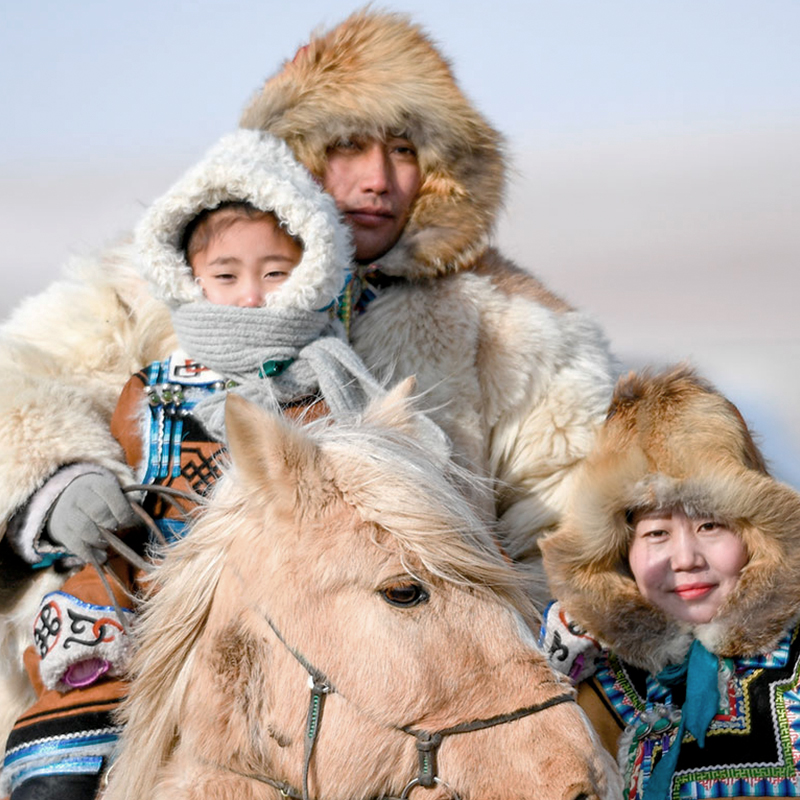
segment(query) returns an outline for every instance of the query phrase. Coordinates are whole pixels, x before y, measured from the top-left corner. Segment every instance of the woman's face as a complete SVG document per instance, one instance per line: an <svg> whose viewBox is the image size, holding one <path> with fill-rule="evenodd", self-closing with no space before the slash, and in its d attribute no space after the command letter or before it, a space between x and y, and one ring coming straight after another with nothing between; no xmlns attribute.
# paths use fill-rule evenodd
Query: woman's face
<svg viewBox="0 0 800 800"><path fill-rule="evenodd" d="M638 588L647 600L673 618L695 624L708 623L715 615L722 603L733 590L749 557L741 537L723 524L710 518L689 517L680 509L642 514L634 518L634 531L629 552L629 564Z"/></svg>

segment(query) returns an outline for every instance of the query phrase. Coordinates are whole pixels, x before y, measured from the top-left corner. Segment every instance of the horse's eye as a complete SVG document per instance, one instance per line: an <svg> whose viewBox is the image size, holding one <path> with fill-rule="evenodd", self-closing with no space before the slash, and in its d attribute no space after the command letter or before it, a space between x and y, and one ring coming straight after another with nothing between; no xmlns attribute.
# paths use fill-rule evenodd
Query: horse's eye
<svg viewBox="0 0 800 800"><path fill-rule="evenodd" d="M417 583L405 583L387 587L380 592L384 599L390 604L399 607L412 607L428 600L429 595L421 585Z"/></svg>

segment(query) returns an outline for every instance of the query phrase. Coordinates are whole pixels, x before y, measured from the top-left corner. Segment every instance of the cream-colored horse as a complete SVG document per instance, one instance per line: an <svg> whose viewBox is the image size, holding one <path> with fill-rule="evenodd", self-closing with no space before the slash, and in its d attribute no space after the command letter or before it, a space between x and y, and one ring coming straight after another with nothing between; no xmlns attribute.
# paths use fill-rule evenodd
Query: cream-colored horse
<svg viewBox="0 0 800 800"><path fill-rule="evenodd" d="M120 757L112 769L105 800L144 798L277 798L281 795L348 800L397 797L425 800L457 796L465 800L619 797L621 788L615 768L573 700L573 691L549 670L522 618L526 605L515 574L498 553L487 527L456 486L460 479L442 452L429 453L415 435L415 418L397 392L359 421L294 427L231 396L226 420L233 465L190 535L174 547L156 574L157 591L145 605Z"/></svg>

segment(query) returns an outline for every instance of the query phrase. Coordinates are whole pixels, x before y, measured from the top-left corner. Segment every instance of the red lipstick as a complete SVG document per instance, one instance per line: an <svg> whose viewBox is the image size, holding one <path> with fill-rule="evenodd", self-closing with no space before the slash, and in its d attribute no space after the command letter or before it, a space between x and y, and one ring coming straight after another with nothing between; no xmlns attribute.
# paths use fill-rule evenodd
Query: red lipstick
<svg viewBox="0 0 800 800"><path fill-rule="evenodd" d="M708 594L715 588L715 584L707 583L696 583L692 584L687 584L676 587L673 592L678 595L681 599L690 600L700 599Z"/></svg>

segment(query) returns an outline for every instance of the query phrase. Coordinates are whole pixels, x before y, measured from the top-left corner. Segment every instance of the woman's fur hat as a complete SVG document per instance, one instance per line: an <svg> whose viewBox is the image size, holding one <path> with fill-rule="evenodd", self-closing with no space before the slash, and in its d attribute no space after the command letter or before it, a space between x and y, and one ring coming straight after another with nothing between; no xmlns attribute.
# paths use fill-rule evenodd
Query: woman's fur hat
<svg viewBox="0 0 800 800"><path fill-rule="evenodd" d="M574 619L628 662L655 672L668 663L680 662L694 637L700 640L707 649L723 657L764 652L774 648L787 627L800 613L800 494L769 476L762 456L737 408L686 366L657 375L632 373L618 382L606 422L594 450L586 460L562 526L541 543L552 592ZM682 507L689 515L707 515L725 523L741 534L750 557L735 588L710 622L694 626L671 618L641 597L626 560L631 535L630 514L634 510Z"/></svg>
<svg viewBox="0 0 800 800"><path fill-rule="evenodd" d="M461 93L448 63L425 34L402 14L361 10L325 34L316 35L264 85L243 113L241 127L265 130L287 141L301 162L319 177L324 173L328 149L338 141L355 136L380 137L389 134L406 135L416 147L423 180L409 220L398 243L380 262L383 271L412 279L429 277L470 264L483 252L502 200L506 172L500 136Z"/></svg>
<svg viewBox="0 0 800 800"><path fill-rule="evenodd" d="M227 202L247 202L258 209L273 213L283 228L303 243L302 259L278 290L266 296L265 306L313 311L329 306L342 291L352 258L352 248L349 229L341 222L333 199L323 191L305 168L297 162L286 143L268 134L250 130L240 130L224 137L164 195L153 203L140 222L135 233L142 272L156 296L172 307L201 300L204 294L195 281L183 249L183 236L188 224L201 212Z"/></svg>

